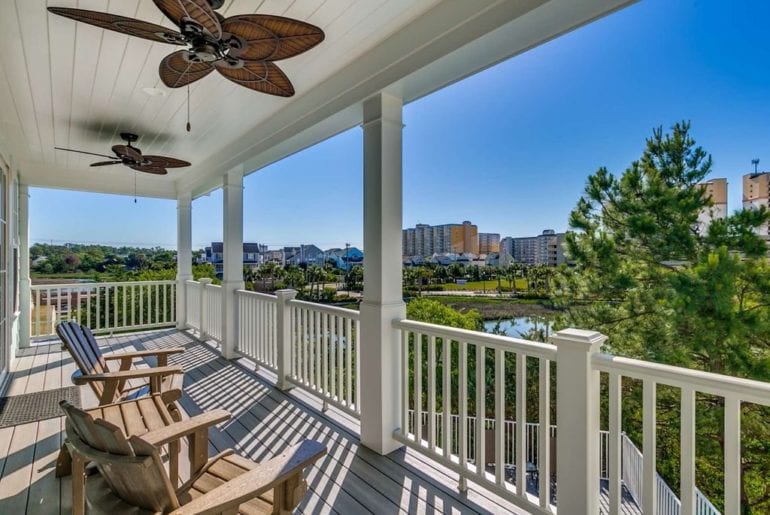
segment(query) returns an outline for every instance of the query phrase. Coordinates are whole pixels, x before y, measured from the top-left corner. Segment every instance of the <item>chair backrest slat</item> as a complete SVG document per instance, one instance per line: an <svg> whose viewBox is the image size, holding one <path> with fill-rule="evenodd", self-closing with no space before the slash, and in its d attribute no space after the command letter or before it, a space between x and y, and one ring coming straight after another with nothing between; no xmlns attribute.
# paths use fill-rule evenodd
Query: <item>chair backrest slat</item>
<svg viewBox="0 0 770 515"><path fill-rule="evenodd" d="M128 440L119 427L102 419L95 420L87 413L63 401L61 406L67 417L67 439L77 452L96 464L101 474L114 494L130 505L158 512L166 512L180 507L178 501L157 449L140 438L135 436Z"/></svg>
<svg viewBox="0 0 770 515"><path fill-rule="evenodd" d="M72 331L75 335L79 346L83 349L83 353L87 355L91 366L91 373L101 373L107 371L101 351L96 343L92 344L88 338L83 327L76 322L72 321L70 323Z"/></svg>
<svg viewBox="0 0 770 515"><path fill-rule="evenodd" d="M85 353L72 330L71 324L68 322L62 322L56 325L56 331L66 349L69 351L77 365L83 374L87 374L90 372L91 366L89 358Z"/></svg>
<svg viewBox="0 0 770 515"><path fill-rule="evenodd" d="M91 344L89 340L88 335L93 339L90 329L87 334L80 325L74 321L63 321L56 325L56 331L62 342L72 356L81 372L85 376L106 372L110 370L104 364L104 360L98 347ZM89 384L97 397L101 399L103 391L103 384L99 382L90 382Z"/></svg>
<svg viewBox="0 0 770 515"><path fill-rule="evenodd" d="M100 348L90 328L84 325L78 325L81 331L84 336L84 338L92 352L95 357L96 361L103 371L107 371L108 369L102 353Z"/></svg>

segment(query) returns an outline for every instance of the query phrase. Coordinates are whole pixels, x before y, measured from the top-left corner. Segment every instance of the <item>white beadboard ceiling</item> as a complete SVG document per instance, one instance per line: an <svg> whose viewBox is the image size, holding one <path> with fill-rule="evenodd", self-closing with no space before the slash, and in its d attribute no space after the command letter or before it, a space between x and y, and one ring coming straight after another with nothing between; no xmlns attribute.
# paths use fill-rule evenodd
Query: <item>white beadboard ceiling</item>
<svg viewBox="0 0 770 515"><path fill-rule="evenodd" d="M9 155L25 182L35 185L120 193L134 192L134 172L122 166L91 168L87 165L99 158L54 150L55 145L110 155L110 146L121 142L118 133L126 130L141 135L136 145L146 154L159 154L191 161L193 167L173 170L161 177L138 173L139 194L173 198L184 190L199 195L218 185L223 171L241 165L247 173L360 122L360 101L378 90L389 89L411 100L627 4L629 0L275 0L227 0L219 12L225 16L248 13L281 15L306 21L324 29L327 39L301 56L278 62L295 86L296 95L289 99L260 94L239 86L214 73L190 85L192 132L186 133L187 89L167 89L158 78L158 62L177 47L120 34L47 13L47 6L73 7L113 13L173 27L150 0L1 0L0 5L0 151ZM157 88L167 93L163 96L149 96L142 88Z"/></svg>

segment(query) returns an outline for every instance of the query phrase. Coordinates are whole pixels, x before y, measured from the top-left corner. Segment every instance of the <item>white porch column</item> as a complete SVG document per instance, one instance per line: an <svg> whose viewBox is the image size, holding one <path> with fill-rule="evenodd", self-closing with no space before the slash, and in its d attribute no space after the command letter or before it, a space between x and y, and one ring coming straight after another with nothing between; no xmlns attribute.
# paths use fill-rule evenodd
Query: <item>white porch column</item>
<svg viewBox="0 0 770 515"><path fill-rule="evenodd" d="M402 294L402 99L381 93L364 102L364 140L363 221L365 262L363 302L360 307L361 329L361 371L363 389L361 393L361 443L380 454L387 454L403 445L393 439L393 431L400 426L401 380L402 366L399 349L398 333L392 326L392 320L405 318L406 312Z"/></svg>
<svg viewBox="0 0 770 515"><path fill-rule="evenodd" d="M237 311L235 290L244 288L243 271L243 173L240 167L227 172L224 178L223 189L223 248L222 319L222 352L226 359L234 359L237 347Z"/></svg>
<svg viewBox="0 0 770 515"><path fill-rule="evenodd" d="M187 327L187 300L186 281L193 279L192 268L192 239L191 216L191 193L186 193L179 196L177 200L177 265L176 306L177 328L183 329Z"/></svg>
<svg viewBox="0 0 770 515"><path fill-rule="evenodd" d="M592 515L599 512L599 438L600 434L599 413L599 373L592 368L592 356L600 351L601 345L608 338L597 332L575 329L565 329L551 336L550 341L557 346L557 426L564 429L558 432L556 455L559 506L569 506L569 512L578 515Z"/></svg>
<svg viewBox="0 0 770 515"><path fill-rule="evenodd" d="M19 221L19 300L20 304L19 335L19 347L29 347L31 338L31 294L29 240L29 190L27 184L19 184Z"/></svg>

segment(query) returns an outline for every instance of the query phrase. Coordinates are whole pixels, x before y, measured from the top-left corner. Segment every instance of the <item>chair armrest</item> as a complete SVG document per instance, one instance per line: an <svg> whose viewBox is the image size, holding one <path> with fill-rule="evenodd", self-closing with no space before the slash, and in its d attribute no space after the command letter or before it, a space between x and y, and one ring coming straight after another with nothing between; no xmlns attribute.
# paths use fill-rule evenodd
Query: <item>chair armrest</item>
<svg viewBox="0 0 770 515"><path fill-rule="evenodd" d="M161 446L196 432L202 429L206 429L219 423L227 420L232 416L229 412L223 409L216 409L196 416L146 433L140 436L142 439L155 446Z"/></svg>
<svg viewBox="0 0 770 515"><path fill-rule="evenodd" d="M104 360L121 360L127 358L138 358L165 355L177 354L185 352L185 348L170 348L168 349L162 349L126 352L112 353L103 355Z"/></svg>
<svg viewBox="0 0 770 515"><path fill-rule="evenodd" d="M327 452L326 447L317 441L305 440L280 455L225 483L172 512L172 515L205 514L212 514L224 512L260 495L278 486L282 483L301 473L305 467L313 463Z"/></svg>
<svg viewBox="0 0 770 515"><path fill-rule="evenodd" d="M134 379L147 378L177 374L183 374L182 368L174 366L165 366L167 367L145 368L128 370L85 375L76 378L72 378L73 382L78 385L86 384L90 382L97 382Z"/></svg>

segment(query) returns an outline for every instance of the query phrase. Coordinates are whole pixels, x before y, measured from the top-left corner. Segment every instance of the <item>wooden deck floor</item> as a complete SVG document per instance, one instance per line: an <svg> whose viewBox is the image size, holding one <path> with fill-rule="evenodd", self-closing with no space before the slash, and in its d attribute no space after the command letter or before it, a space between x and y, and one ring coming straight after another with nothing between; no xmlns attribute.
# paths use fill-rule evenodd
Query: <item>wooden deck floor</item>
<svg viewBox="0 0 770 515"><path fill-rule="evenodd" d="M359 445L357 422L335 411L322 412L320 402L311 396L296 390L288 395L272 387L268 373L253 371L253 365L246 360L236 363L224 360L214 346L200 343L185 332L167 330L100 339L100 343L112 351L182 346L188 350L171 361L185 368L185 394L181 403L188 416L213 408L224 408L232 413L232 418L210 433L210 454L231 447L258 462L267 459L305 437L323 442L329 450L328 455L307 472L309 492L297 513L385 514L408 513L525 513L521 509L470 483L468 493L457 492L457 475L413 451L399 451L383 457ZM57 480L52 467L63 439L63 420L58 418L0 429L0 513L70 514L70 479ZM69 377L75 365L67 354L61 352L58 343L25 349L15 363L7 395L15 395L70 385ZM80 388L84 406L93 406L97 401L86 388Z"/></svg>

